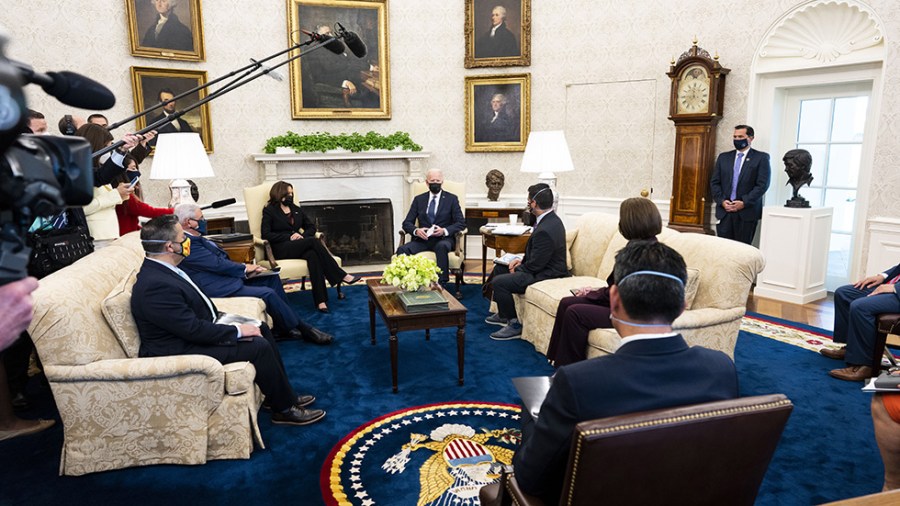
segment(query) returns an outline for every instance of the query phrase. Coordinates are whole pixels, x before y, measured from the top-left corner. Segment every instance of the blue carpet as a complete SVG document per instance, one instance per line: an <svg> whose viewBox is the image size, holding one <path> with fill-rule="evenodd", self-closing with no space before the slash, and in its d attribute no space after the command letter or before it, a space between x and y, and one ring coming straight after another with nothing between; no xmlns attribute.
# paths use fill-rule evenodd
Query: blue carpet
<svg viewBox="0 0 900 506"><path fill-rule="evenodd" d="M260 413L260 427L268 449L255 451L249 460L214 461L202 466L156 466L121 470L78 477L58 477L62 430L60 425L35 436L0 442L0 504L159 504L259 504L277 502L288 504L322 504L318 473L330 449L348 432L380 415L418 405L450 401L518 402L509 377L552 373L544 358L523 341L495 342L486 337L494 328L483 323L488 304L480 296L480 285L465 286L463 303L469 308L466 337L465 386L456 385L455 329L436 329L427 343L423 331L399 334L399 394L392 394L387 332L380 319L376 327L378 343L373 347L369 341L368 313L365 287L345 287L346 301L331 300L332 314L309 313L313 305L308 292L289 294L292 304L307 321L336 335L336 343L326 348L300 342L280 343L288 372L299 391L317 395L316 407L329 411L325 421L309 427L272 426L267 413ZM802 349L742 332L736 352L742 395L784 392L796 405L759 495L758 505L801 505L819 503L876 492L881 488L881 463L874 440L868 406L870 396L859 391L860 385L831 379L825 373L840 364ZM38 406L26 417L57 417L49 391L32 380L30 393Z"/></svg>

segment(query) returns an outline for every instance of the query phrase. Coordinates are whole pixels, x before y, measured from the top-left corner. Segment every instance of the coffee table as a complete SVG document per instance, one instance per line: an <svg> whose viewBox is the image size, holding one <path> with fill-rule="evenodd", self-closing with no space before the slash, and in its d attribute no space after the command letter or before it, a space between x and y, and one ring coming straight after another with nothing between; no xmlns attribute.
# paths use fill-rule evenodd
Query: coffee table
<svg viewBox="0 0 900 506"><path fill-rule="evenodd" d="M402 331L415 330L425 330L425 339L430 341L430 329L456 326L458 374L458 385L464 385L464 362L466 307L439 285L431 290L440 291L449 304L449 309L441 311L429 311L418 313L406 313L397 295L402 290L397 287L381 284L379 279L371 279L367 281L369 306L371 345L376 345L375 318L376 309L381 316L390 334L389 340L393 393L398 393L398 333Z"/></svg>

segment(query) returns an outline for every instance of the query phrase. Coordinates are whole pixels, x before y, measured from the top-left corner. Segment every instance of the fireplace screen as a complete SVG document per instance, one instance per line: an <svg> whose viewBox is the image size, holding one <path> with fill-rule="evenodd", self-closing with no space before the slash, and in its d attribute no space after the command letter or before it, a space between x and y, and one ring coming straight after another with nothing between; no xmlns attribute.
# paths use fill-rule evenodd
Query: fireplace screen
<svg viewBox="0 0 900 506"><path fill-rule="evenodd" d="M344 266L388 263L393 253L393 210L389 199L315 201L303 203L303 210L315 224L319 231L324 233L327 246L333 254L340 257Z"/></svg>

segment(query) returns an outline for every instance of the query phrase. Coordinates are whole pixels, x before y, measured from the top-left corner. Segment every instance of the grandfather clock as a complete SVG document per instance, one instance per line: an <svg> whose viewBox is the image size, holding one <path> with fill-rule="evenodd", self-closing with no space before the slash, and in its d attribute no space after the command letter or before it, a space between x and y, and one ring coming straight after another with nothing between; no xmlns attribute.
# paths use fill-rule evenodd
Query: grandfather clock
<svg viewBox="0 0 900 506"><path fill-rule="evenodd" d="M671 78L670 119L674 122L676 131L672 197L670 204L669 227L684 232L712 233L709 216L709 175L715 161L716 127L723 113L725 77L731 70L720 66L717 55L711 58L707 51L698 47L696 38L691 48L672 61L667 75Z"/></svg>

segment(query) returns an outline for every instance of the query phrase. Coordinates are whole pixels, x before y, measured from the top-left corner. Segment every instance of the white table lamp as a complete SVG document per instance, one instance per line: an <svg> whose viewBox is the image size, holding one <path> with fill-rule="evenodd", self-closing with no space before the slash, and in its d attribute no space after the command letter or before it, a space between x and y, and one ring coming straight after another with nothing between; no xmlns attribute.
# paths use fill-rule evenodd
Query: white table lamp
<svg viewBox="0 0 900 506"><path fill-rule="evenodd" d="M523 157L520 171L528 173L538 173L538 180L549 185L553 194L553 210L557 208L559 196L556 190L556 172L574 171L574 167L563 131L556 131L534 131L530 132Z"/></svg>
<svg viewBox="0 0 900 506"><path fill-rule="evenodd" d="M155 149L151 168L150 179L168 179L172 180L170 184L171 196L169 208L184 202L195 203L190 191L190 184L185 180L215 176L205 149L198 133L167 133L159 135Z"/></svg>

